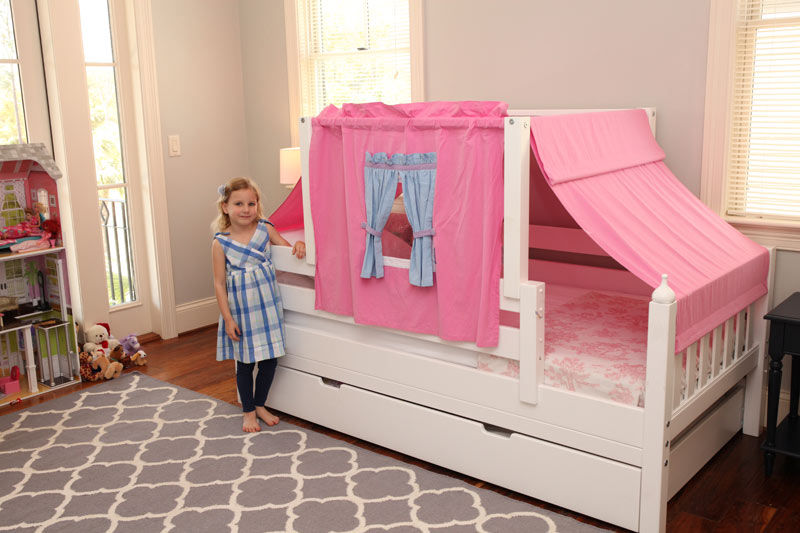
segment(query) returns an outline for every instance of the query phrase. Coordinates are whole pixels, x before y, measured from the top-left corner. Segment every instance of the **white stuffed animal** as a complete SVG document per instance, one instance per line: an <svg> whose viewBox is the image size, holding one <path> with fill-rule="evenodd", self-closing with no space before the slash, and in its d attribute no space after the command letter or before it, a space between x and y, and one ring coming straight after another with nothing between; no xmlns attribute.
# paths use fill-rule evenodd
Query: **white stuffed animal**
<svg viewBox="0 0 800 533"><path fill-rule="evenodd" d="M106 356L110 355L114 348L120 344L118 340L110 336L109 328L107 324L102 323L98 323L86 329L84 333L86 341L83 350L91 355L95 358L101 354Z"/></svg>

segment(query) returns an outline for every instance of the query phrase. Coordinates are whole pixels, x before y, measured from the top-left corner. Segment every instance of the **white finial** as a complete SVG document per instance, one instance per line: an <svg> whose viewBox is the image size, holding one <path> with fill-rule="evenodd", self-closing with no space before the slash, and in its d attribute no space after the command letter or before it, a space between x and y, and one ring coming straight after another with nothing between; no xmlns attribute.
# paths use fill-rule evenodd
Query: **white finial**
<svg viewBox="0 0 800 533"><path fill-rule="evenodd" d="M663 274L661 284L652 292L652 301L656 303L665 304L670 304L676 301L675 294L668 284L667 279L668 278L667 274Z"/></svg>

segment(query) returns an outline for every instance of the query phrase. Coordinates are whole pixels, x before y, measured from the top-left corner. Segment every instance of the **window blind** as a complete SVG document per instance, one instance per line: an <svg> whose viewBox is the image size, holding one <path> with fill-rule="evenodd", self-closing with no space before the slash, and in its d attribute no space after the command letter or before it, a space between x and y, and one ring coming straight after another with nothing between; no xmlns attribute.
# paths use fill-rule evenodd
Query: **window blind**
<svg viewBox="0 0 800 533"><path fill-rule="evenodd" d="M736 52L732 101L730 143L728 167L727 214L735 216L800 219L800 0L739 0L736 24Z"/></svg>
<svg viewBox="0 0 800 533"><path fill-rule="evenodd" d="M329 104L358 103L379 101L389 104L411 102L411 66L409 9L408 0L295 0L296 12L302 116L314 116Z"/></svg>

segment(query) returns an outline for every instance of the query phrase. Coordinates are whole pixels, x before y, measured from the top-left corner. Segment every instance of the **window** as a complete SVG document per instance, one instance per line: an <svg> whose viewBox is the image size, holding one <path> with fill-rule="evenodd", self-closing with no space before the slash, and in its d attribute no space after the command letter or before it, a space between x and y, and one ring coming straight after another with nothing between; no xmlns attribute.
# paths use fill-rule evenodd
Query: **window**
<svg viewBox="0 0 800 533"><path fill-rule="evenodd" d="M769 224L777 228L796 225L800 220L800 0L738 0L738 2L712 2L711 25L709 36L709 67L707 87L703 180L703 200L734 224Z"/></svg>
<svg viewBox="0 0 800 533"><path fill-rule="evenodd" d="M736 23L736 49L731 126L727 214L736 216L787 217L800 220L800 0L741 0Z"/></svg>
<svg viewBox="0 0 800 533"><path fill-rule="evenodd" d="M314 116L329 104L359 103L380 101L389 104L405 103L422 99L421 23L420 0L286 0L287 46L289 61L290 91L293 128L299 116Z"/></svg>
<svg viewBox="0 0 800 533"><path fill-rule="evenodd" d="M105 260L109 305L113 306L136 301L136 284L129 218L128 202L129 188L124 171L116 77L116 65L112 43L108 5L107 0L80 0L80 11L93 142Z"/></svg>
<svg viewBox="0 0 800 533"><path fill-rule="evenodd" d="M0 0L0 144L9 144L26 143L28 138L23 107L22 93L20 77L20 68L16 45L10 0Z"/></svg>

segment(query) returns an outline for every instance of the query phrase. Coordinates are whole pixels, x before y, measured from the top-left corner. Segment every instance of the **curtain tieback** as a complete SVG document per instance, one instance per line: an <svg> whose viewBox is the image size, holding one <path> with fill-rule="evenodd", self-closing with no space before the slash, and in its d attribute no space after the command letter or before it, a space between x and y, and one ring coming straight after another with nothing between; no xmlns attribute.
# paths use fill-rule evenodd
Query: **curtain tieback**
<svg viewBox="0 0 800 533"><path fill-rule="evenodd" d="M435 229L431 228L432 229L422 230L417 232L413 232L413 237L414 239L423 237L428 236L432 236L436 234Z"/></svg>
<svg viewBox="0 0 800 533"><path fill-rule="evenodd" d="M368 226L366 222L362 222L361 224L361 228L365 229L367 233L377 237L381 237L382 235L382 231L378 231L369 226Z"/></svg>

